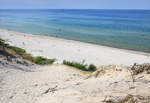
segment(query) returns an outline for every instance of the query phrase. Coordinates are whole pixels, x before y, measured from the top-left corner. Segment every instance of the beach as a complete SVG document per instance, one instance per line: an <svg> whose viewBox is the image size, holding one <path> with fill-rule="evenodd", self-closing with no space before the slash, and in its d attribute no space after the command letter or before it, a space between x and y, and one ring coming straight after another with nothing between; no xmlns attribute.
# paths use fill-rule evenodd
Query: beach
<svg viewBox="0 0 150 103"><path fill-rule="evenodd" d="M17 46L24 49L28 52L35 56L42 56L50 58L54 58L57 60L56 63L62 63L63 60L73 61L80 62L85 61L85 63L91 64L95 64L96 66L112 64L117 64L117 65L121 64L126 65L131 65L135 63L139 63L139 64L143 63L147 63L150 62L150 54L146 53L133 51L129 50L120 49L109 47L98 45L87 43L85 43L78 41L69 40L58 38L47 36L36 35L18 32L10 31L11 30L0 29L0 38L4 39L7 42L12 45Z"/></svg>
<svg viewBox="0 0 150 103"><path fill-rule="evenodd" d="M27 53L30 53L34 56L41 56L49 58L56 58L56 62L54 64L44 65L39 65L29 61L25 61L22 57L12 52L10 52L12 56L6 57L4 51L0 50L0 102L3 103L61 103L107 103L111 101L111 103L123 103L133 101L137 101L137 103L149 103L150 99L150 63L149 65L150 58L150 54L146 53L114 48L108 47L87 43L77 41L69 40L47 36L44 36L31 34L16 32L8 30L0 29L0 38L3 39L10 45L18 47L25 49ZM84 62L88 64L93 64L97 66L96 71L92 72L84 71L77 69L77 68L62 64L63 60L79 62ZM138 63L134 66L133 63Z"/></svg>

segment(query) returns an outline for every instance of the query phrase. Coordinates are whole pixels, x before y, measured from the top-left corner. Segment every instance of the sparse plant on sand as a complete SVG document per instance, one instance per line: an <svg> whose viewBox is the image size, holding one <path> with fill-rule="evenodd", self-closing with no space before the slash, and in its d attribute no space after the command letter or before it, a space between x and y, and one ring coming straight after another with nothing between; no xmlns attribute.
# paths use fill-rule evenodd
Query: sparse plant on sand
<svg viewBox="0 0 150 103"><path fill-rule="evenodd" d="M0 50L4 52L6 54L11 54L9 53L13 54L14 52L15 55L19 55L20 56L24 59L34 63L37 64L43 65L46 64L51 64L56 60L54 59L50 59L39 56L35 57L31 55L31 54L26 52L24 49L14 46L10 46L9 44L5 43L5 41L1 39L0 40ZM7 55L4 56L9 57Z"/></svg>
<svg viewBox="0 0 150 103"><path fill-rule="evenodd" d="M88 71L92 72L96 70L96 66L94 64L90 64L88 67L88 65L84 63L84 61L80 63L81 62L76 62L72 61L72 62L64 60L63 63L65 65L71 66L84 71Z"/></svg>
<svg viewBox="0 0 150 103"><path fill-rule="evenodd" d="M96 71L96 66L92 64L91 64L88 66L88 70L92 71Z"/></svg>
<svg viewBox="0 0 150 103"><path fill-rule="evenodd" d="M34 58L34 62L37 64L41 64L42 65L47 64L51 64L56 60L54 59L49 59L39 56L38 56Z"/></svg>

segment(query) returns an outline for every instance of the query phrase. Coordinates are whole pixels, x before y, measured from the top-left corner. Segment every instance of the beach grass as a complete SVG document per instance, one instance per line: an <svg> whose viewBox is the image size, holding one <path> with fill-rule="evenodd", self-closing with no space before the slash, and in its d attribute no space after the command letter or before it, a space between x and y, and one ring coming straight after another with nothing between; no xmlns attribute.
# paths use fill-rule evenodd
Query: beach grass
<svg viewBox="0 0 150 103"><path fill-rule="evenodd" d="M45 58L41 56L38 56L34 58L34 62L37 64L41 64L42 65L47 64L51 64L56 61L54 60L56 59L51 59Z"/></svg>
<svg viewBox="0 0 150 103"><path fill-rule="evenodd" d="M47 64L51 64L55 62L55 59L51 59L40 56L35 57L33 56L29 53L28 53L23 49L15 46L11 46L4 41L5 40L0 39L0 46L2 47L4 52L8 52L6 53L9 54L11 50L11 53L15 53L15 54L20 56L24 59L34 63L36 64L43 65Z"/></svg>
<svg viewBox="0 0 150 103"><path fill-rule="evenodd" d="M93 64L88 65L83 62L79 63L81 62L77 62L71 61L72 62L64 60L63 59L63 64L66 65L73 67L74 67L83 71L87 71L92 72L96 71L96 69L97 69L95 65Z"/></svg>

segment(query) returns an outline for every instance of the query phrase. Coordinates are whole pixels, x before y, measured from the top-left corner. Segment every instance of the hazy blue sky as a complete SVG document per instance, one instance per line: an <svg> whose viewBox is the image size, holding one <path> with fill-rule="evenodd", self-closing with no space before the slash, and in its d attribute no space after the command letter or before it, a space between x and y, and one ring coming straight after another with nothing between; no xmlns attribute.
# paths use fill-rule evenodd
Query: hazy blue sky
<svg viewBox="0 0 150 103"><path fill-rule="evenodd" d="M43 9L48 9L55 8L53 9L66 8L70 8L87 9L150 9L150 0L0 0L0 8L7 9L13 8L14 9L22 8L23 9L36 9L34 8Z"/></svg>

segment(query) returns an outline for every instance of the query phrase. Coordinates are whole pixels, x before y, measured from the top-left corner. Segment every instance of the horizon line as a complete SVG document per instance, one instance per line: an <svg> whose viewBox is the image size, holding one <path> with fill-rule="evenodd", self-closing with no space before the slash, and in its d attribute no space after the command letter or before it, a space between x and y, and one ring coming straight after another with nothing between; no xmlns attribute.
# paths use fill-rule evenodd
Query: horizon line
<svg viewBox="0 0 150 103"><path fill-rule="evenodd" d="M115 9L104 9L98 8L100 9L93 8L87 9L89 8L0 8L0 10L150 10L150 9L142 9L144 8L140 9L117 9L119 8Z"/></svg>

